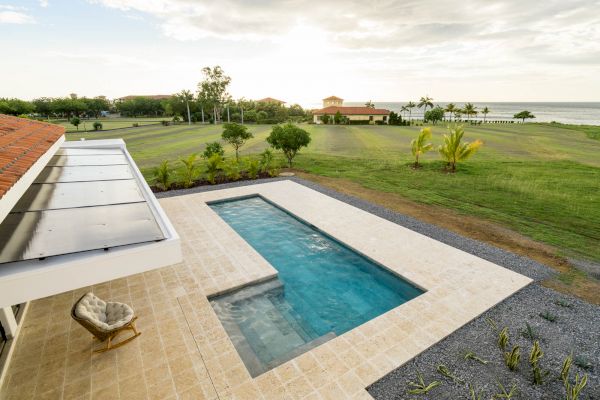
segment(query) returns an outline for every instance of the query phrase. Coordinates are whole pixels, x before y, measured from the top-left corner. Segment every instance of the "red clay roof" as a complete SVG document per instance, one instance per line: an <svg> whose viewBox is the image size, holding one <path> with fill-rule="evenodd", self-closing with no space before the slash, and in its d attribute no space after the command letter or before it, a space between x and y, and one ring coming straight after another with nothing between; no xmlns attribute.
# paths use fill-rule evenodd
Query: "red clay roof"
<svg viewBox="0 0 600 400"><path fill-rule="evenodd" d="M0 114L0 199L29 169L65 132L65 128L59 125L42 122Z"/></svg>
<svg viewBox="0 0 600 400"><path fill-rule="evenodd" d="M323 99L324 100L343 100L343 99L336 96L332 96L328 97Z"/></svg>
<svg viewBox="0 0 600 400"><path fill-rule="evenodd" d="M258 102L267 102L276 103L285 104L286 102L276 99L269 97L259 100L256 101Z"/></svg>
<svg viewBox="0 0 600 400"><path fill-rule="evenodd" d="M391 111L384 109L377 109L366 107L348 107L331 106L313 111L313 114L322 115L326 114L329 115L335 115L339 111L341 115L389 115Z"/></svg>

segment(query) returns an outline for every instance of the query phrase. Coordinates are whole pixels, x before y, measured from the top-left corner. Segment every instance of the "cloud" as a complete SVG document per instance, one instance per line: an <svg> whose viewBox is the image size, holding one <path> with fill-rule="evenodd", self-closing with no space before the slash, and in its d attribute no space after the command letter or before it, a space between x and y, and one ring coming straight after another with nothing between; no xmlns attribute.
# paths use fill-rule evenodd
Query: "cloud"
<svg viewBox="0 0 600 400"><path fill-rule="evenodd" d="M48 7L49 3L49 1L47 0L39 0L39 3L40 7L44 8Z"/></svg>
<svg viewBox="0 0 600 400"><path fill-rule="evenodd" d="M4 11L0 11L0 24L32 24L36 23L35 19L31 16L21 11L13 11L18 8L4 8L3 6Z"/></svg>

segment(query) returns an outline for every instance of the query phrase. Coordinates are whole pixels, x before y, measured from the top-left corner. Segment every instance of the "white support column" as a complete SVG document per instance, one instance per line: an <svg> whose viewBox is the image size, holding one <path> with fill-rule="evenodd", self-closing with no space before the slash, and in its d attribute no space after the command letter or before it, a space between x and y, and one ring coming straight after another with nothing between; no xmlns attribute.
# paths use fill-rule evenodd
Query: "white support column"
<svg viewBox="0 0 600 400"><path fill-rule="evenodd" d="M0 322L6 334L7 338L14 338L17 332L17 328L18 326L13 312L11 307L0 308Z"/></svg>

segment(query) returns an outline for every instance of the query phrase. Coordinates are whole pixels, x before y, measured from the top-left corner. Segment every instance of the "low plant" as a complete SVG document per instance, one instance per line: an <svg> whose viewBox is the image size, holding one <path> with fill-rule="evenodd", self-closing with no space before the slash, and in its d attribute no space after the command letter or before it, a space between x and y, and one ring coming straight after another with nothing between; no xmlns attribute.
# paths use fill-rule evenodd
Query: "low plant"
<svg viewBox="0 0 600 400"><path fill-rule="evenodd" d="M257 160L252 160L248 161L247 166L247 173L249 178L251 179L255 179L257 178L260 171L260 162Z"/></svg>
<svg viewBox="0 0 600 400"><path fill-rule="evenodd" d="M165 126L169 126L170 125L170 121L165 120L161 120L161 125Z"/></svg>
<svg viewBox="0 0 600 400"><path fill-rule="evenodd" d="M222 169L223 162L221 156L217 154L213 154L210 158L207 159L206 166L206 171L207 181L212 184L216 184L216 178L218 174Z"/></svg>
<svg viewBox="0 0 600 400"><path fill-rule="evenodd" d="M541 349L537 340L535 340L530 353L529 359L529 363L532 368L533 384L539 385L543 383L544 378L548 375L549 371L544 371L540 368L539 364L539 360L543 357L544 354Z"/></svg>
<svg viewBox="0 0 600 400"><path fill-rule="evenodd" d="M525 328L522 332L522 336L533 341L539 340L540 338L539 334L538 333L530 324L526 322L526 326Z"/></svg>
<svg viewBox="0 0 600 400"><path fill-rule="evenodd" d="M241 176L240 165L238 161L234 159L230 160L224 164L224 170L226 177L230 180L235 181L239 180Z"/></svg>
<svg viewBox="0 0 600 400"><path fill-rule="evenodd" d="M465 382L461 379L457 377L449 370L447 366L441 364L437 366L437 371L445 377L452 380L454 382L463 383Z"/></svg>
<svg viewBox="0 0 600 400"><path fill-rule="evenodd" d="M168 164L168 160L163 160L159 166L155 168L154 173L154 181L156 182L156 186L162 190L166 190L170 187L171 179L172 174Z"/></svg>
<svg viewBox="0 0 600 400"><path fill-rule="evenodd" d="M224 150L222 146L219 142L212 142L206 144L206 147L202 155L203 155L204 158L208 159L214 155L216 154L223 158L224 154Z"/></svg>
<svg viewBox="0 0 600 400"><path fill-rule="evenodd" d="M509 328L505 327L499 332L497 342L499 347L503 350L505 350L507 345L508 345L509 339L508 329Z"/></svg>
<svg viewBox="0 0 600 400"><path fill-rule="evenodd" d="M509 352L505 352L504 355L505 363L509 370L514 371L518 368L520 361L520 347L518 346L514 346L512 350Z"/></svg>
<svg viewBox="0 0 600 400"><path fill-rule="evenodd" d="M560 378L566 386L568 380L569 374L570 369L573 362L573 358L571 353L570 355L566 357L564 361L561 369Z"/></svg>
<svg viewBox="0 0 600 400"><path fill-rule="evenodd" d="M274 165L274 157L273 152L269 149L265 149L261 154L261 162L260 160L261 167L261 171L267 174L272 177L277 175L278 173L277 169Z"/></svg>
<svg viewBox="0 0 600 400"><path fill-rule="evenodd" d="M497 331L498 330L496 322L491 318L490 317L486 317L485 320L486 322L490 327L493 331Z"/></svg>
<svg viewBox="0 0 600 400"><path fill-rule="evenodd" d="M99 131L102 130L103 126L101 122L100 122L97 121L93 123L93 127L95 131Z"/></svg>
<svg viewBox="0 0 600 400"><path fill-rule="evenodd" d="M478 392L476 387L471 384L469 384L469 400L483 400L483 391L480 391Z"/></svg>
<svg viewBox="0 0 600 400"><path fill-rule="evenodd" d="M418 382L409 382L408 385L414 389L407 390L409 394L426 394L434 388L442 384L438 381L434 381L428 384L426 384L422 375L420 372L417 372L417 378Z"/></svg>
<svg viewBox="0 0 600 400"><path fill-rule="evenodd" d="M477 356L474 352L469 351L464 355L464 359L468 359L473 360L485 365L489 362Z"/></svg>
<svg viewBox="0 0 600 400"><path fill-rule="evenodd" d="M139 123L134 123L133 122L132 127L139 127Z"/></svg>
<svg viewBox="0 0 600 400"><path fill-rule="evenodd" d="M566 400L577 400L581 392L587 384L588 375L586 373L581 379L578 373L575 378L575 383L572 385L567 378L565 382Z"/></svg>
<svg viewBox="0 0 600 400"><path fill-rule="evenodd" d="M554 314L552 314L548 311L543 312L545 313L540 313L539 316L545 319L550 322L556 322L557 318Z"/></svg>
<svg viewBox="0 0 600 400"><path fill-rule="evenodd" d="M586 370L590 370L593 369L593 366L590 360L589 360L584 356L579 355L581 356L577 356L574 360L573 363L579 367Z"/></svg>
<svg viewBox="0 0 600 400"><path fill-rule="evenodd" d="M516 384L513 383L509 391L507 391L505 387L501 382L497 381L497 384L500 389L500 392L494 395L494 398L499 399L509 399L513 398L516 394L518 390Z"/></svg>
<svg viewBox="0 0 600 400"><path fill-rule="evenodd" d="M189 188L189 187L193 186L194 182L197 178L199 174L199 167L196 162L197 160L197 154L193 153L186 158L181 158L180 161L183 165L182 178L182 183L185 188Z"/></svg>
<svg viewBox="0 0 600 400"><path fill-rule="evenodd" d="M557 300L555 302L556 305L566 308L572 308L574 307L573 304L561 299Z"/></svg>

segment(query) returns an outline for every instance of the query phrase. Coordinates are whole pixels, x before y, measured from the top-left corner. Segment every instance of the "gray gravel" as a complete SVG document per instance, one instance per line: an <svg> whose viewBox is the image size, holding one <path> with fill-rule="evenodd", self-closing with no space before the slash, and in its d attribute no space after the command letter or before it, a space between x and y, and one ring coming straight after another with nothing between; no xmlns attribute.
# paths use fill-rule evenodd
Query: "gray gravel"
<svg viewBox="0 0 600 400"><path fill-rule="evenodd" d="M489 399L498 392L498 381L508 388L514 383L519 391L514 399L565 399L563 383L557 379L564 359L570 352L592 364L588 370L573 364L570 375L588 373L588 383L579 399L600 399L600 307L541 286L538 282L556 273L550 269L537 262L475 240L470 239L357 198L343 194L296 177L263 179L256 181L244 181L212 186L204 186L155 194L160 198L254 184L277 180L289 179L432 238L532 278L535 282L499 304L369 387L368 391L375 399L469 399L469 383L485 394L480 399ZM544 384L539 386L531 385L531 374L528 359L532 341L523 335L527 322L539 336L541 347L545 354L540 363L549 373ZM502 352L496 344L497 334L486 321L488 317L495 321L499 328L508 327L510 335L510 346L519 345L522 353L520 367L516 372L509 371L505 366ZM443 383L426 395L415 396L407 394L408 382L415 381L417 370L422 373L427 383L436 380ZM439 364L447 366L462 382L453 382L435 371ZM489 362L483 365L471 360L465 360L463 356L466 351L471 351ZM551 322L541 317L540 313L546 312L556 317L556 322ZM556 303L561 302L569 308Z"/></svg>

